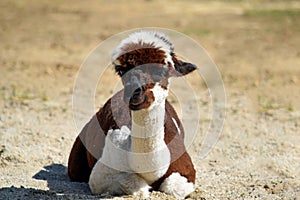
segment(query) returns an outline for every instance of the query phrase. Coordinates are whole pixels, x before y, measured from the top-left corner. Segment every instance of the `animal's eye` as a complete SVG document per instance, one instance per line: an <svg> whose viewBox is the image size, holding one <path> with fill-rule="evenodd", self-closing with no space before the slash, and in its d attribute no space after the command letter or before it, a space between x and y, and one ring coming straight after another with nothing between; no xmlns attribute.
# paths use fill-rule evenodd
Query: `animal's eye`
<svg viewBox="0 0 300 200"><path fill-rule="evenodd" d="M123 76L126 72L126 69L120 65L116 65L115 68L115 69L119 76Z"/></svg>
<svg viewBox="0 0 300 200"><path fill-rule="evenodd" d="M127 72L124 70L119 70L118 73L121 77L122 76Z"/></svg>

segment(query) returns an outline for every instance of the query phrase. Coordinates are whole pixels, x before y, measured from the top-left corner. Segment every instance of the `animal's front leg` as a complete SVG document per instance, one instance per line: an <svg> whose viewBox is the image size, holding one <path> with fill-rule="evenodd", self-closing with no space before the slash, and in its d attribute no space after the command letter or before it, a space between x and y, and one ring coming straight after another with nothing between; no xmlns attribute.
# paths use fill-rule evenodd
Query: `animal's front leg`
<svg viewBox="0 0 300 200"><path fill-rule="evenodd" d="M134 173L123 173L125 174L120 174L119 178L118 176L118 181L120 185L120 188L127 194L132 194L136 196L140 196L142 198L148 198L150 193L149 190L151 188L143 178L142 178L138 175Z"/></svg>
<svg viewBox="0 0 300 200"><path fill-rule="evenodd" d="M149 195L149 189L151 188L145 180L137 174L130 171L132 170L126 167L128 167L128 160L125 169L128 172L119 173L119 174L115 176L120 187L126 194L130 194L139 196L142 198L147 198ZM127 160L127 154L129 150L130 143L129 134L130 136L130 131L126 126L122 126L120 130L121 131L113 131L115 132L109 134L109 138L110 137L112 142L123 148L123 151L117 153L122 157L122 159L126 158ZM120 141L126 141L125 143ZM127 152L123 152L126 151L127 149ZM123 154L125 153L126 155Z"/></svg>
<svg viewBox="0 0 300 200"><path fill-rule="evenodd" d="M146 199L149 195L149 191L150 187L146 182L146 181L136 174L128 172L121 172L117 170L111 168L98 161L93 170L90 177L89 184L91 190L93 194L108 193L112 195L122 195L126 194L133 195L138 195Z"/></svg>
<svg viewBox="0 0 300 200"><path fill-rule="evenodd" d="M106 193L106 192L112 195L117 195L128 194L139 195L143 198L147 198L149 195L149 191L150 187L145 180L136 174L132 172L128 165L127 157L127 153L129 142L129 138L130 130L126 126L122 126L121 129L110 130L107 134L105 142L105 146L103 152L102 157L99 159L94 167L90 176L89 183L92 193L97 194Z"/></svg>
<svg viewBox="0 0 300 200"><path fill-rule="evenodd" d="M187 179L179 174L177 171L176 173L172 173L169 177L164 180L159 189L161 191L174 196L178 199L183 199L195 190L195 187L193 183L187 181Z"/></svg>
<svg viewBox="0 0 300 200"><path fill-rule="evenodd" d="M89 181L89 186L93 194L97 194L108 193L111 195L121 195L126 194L121 188L119 183L118 182L119 177L122 172L119 171L106 166L100 161L98 161L94 167L90 176Z"/></svg>

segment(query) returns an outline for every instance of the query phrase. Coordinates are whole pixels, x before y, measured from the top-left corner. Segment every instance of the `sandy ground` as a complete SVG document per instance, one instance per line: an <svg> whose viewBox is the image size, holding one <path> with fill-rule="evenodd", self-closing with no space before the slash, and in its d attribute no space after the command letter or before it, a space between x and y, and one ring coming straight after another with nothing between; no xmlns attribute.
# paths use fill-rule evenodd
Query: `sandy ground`
<svg viewBox="0 0 300 200"><path fill-rule="evenodd" d="M86 199L113 198L106 195L91 196L87 184L70 182L66 174L67 159L73 142L78 133L73 120L72 105L73 84L78 70L84 59L97 44L114 34L133 28L152 26L170 28L185 33L204 46L218 66L224 81L227 95L226 120L222 134L216 146L206 158L200 159L198 154L210 120L209 110L210 101L204 86L198 102L202 113L199 125L199 132L190 149L197 171L197 190L188 198L198 199L300 199L300 53L300 4L296 1L249 1L237 2L173 1L169 3L162 1L79 1L66 2L56 1L21 1L1 0L0 5L0 166L0 199ZM111 90L101 86L97 93L100 107L111 94ZM149 199L173 199L170 196L154 191ZM117 79L111 72L103 82ZM197 88L197 82L192 74L189 79ZM137 199L136 197L126 196L117 199ZM176 99L172 102L176 105Z"/></svg>

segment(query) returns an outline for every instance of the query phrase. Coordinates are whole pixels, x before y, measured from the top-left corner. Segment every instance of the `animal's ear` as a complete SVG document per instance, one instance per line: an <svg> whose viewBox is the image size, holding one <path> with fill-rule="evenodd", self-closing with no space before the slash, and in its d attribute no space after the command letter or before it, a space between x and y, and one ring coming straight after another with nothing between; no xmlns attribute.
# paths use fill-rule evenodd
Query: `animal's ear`
<svg viewBox="0 0 300 200"><path fill-rule="evenodd" d="M190 73L196 69L197 69L197 66L191 63L185 62L180 60L175 57L175 55L172 55L172 59L174 63L174 66L176 71L174 75L175 76L182 76L186 75Z"/></svg>

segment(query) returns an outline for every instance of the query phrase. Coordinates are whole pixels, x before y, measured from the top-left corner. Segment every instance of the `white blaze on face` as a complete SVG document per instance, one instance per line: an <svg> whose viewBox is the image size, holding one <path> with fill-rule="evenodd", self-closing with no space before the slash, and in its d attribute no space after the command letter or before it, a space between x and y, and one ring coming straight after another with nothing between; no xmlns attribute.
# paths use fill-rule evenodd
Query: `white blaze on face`
<svg viewBox="0 0 300 200"><path fill-rule="evenodd" d="M153 103L152 103L148 109L150 109L150 110L159 105L165 101L168 95L168 88L166 89L162 87L161 87L159 83L156 83L154 87L150 90L153 92L154 98L155 98Z"/></svg>

